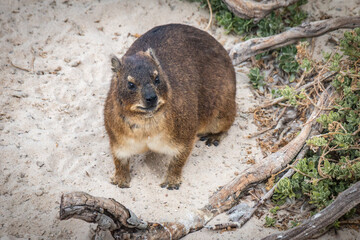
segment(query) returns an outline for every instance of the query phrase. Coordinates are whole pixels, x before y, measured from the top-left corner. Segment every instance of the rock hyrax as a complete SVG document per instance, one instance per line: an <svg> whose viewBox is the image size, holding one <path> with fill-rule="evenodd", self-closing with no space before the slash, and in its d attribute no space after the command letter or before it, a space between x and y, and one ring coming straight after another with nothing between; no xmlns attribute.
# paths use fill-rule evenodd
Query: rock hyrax
<svg viewBox="0 0 360 240"><path fill-rule="evenodd" d="M120 60L114 55L111 59L113 74L104 112L106 129L109 136L112 153L115 165L115 175L111 181L120 187L129 187L130 183L129 158L133 155L150 151L167 155L171 157L165 180L160 186L170 189L178 189L181 183L181 177L182 169L191 152L198 136L202 140L206 140L207 145L218 145L221 138L227 131L233 123L236 112L235 96L236 92L236 82L234 69L227 52L215 39L206 32L190 26L178 24L171 24L156 27L147 32L136 40Z"/></svg>

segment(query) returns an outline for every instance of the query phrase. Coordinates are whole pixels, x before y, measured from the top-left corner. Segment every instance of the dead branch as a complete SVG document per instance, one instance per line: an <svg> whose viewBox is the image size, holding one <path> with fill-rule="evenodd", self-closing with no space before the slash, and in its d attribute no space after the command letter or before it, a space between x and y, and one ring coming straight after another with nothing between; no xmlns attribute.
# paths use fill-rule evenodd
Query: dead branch
<svg viewBox="0 0 360 240"><path fill-rule="evenodd" d="M262 240L268 240L283 239L281 240L290 239L294 240L299 239L308 239L318 233L329 225L333 223L342 216L360 203L360 182L357 182L349 188L341 193L339 195L334 202L324 209L299 226L278 234L274 234L267 237Z"/></svg>
<svg viewBox="0 0 360 240"><path fill-rule="evenodd" d="M257 22L263 18L274 10L279 8L288 6L300 0L277 0L262 2L255 1L249 0L223 0L223 2L227 5L228 9L232 12L237 16L241 18L248 19L254 19L255 22Z"/></svg>
<svg viewBox="0 0 360 240"><path fill-rule="evenodd" d="M196 231L204 227L206 223L219 214L228 210L236 204L248 188L264 180L279 171L289 163L297 154L303 146L311 131L314 119L320 112L319 108L315 108L299 135L288 144L277 152L270 155L264 159L260 165L250 167L228 184L224 186L211 197L207 205L193 213L193 215L181 222L155 223L147 223L139 219L128 209L121 204L112 199L96 198L84 193L72 193L63 195L60 208L60 219L78 218L88 222L98 223L100 230L105 231L110 230L115 239L177 239L186 235L190 232ZM322 93L317 105L323 105L331 94L326 91Z"/></svg>
<svg viewBox="0 0 360 240"><path fill-rule="evenodd" d="M212 22L213 15L212 10L211 4L210 4L209 0L207 0L207 2L210 14L209 21L205 29L205 31L208 31L211 26Z"/></svg>
<svg viewBox="0 0 360 240"><path fill-rule="evenodd" d="M61 197L60 212L60 219L65 220L71 218L77 218L83 220L87 222L94 222L98 223L100 227L108 228L111 231L115 229L120 227L146 229L147 227L147 223L142 221L136 217L137 216L121 204L117 202L113 199L99 198L95 198L88 194L80 192L75 192L70 194L66 194ZM103 224L105 219L107 224Z"/></svg>
<svg viewBox="0 0 360 240"><path fill-rule="evenodd" d="M90 223L97 223L98 225L96 233L98 240L101 235L101 231L110 231L115 239L127 239L131 238L131 234L137 230L141 230L141 238L145 239L172 239L170 238L178 239L180 236L185 234L184 225L177 223L166 223L162 224L145 222L140 219L130 210L113 199L102 198L100 197L95 197L83 192L75 192L62 195L60 206L60 219L64 220L72 218L80 219ZM177 231L173 232L174 227Z"/></svg>
<svg viewBox="0 0 360 240"><path fill-rule="evenodd" d="M288 45L292 44L304 38L314 37L322 35L328 32L336 30L342 28L351 28L360 27L360 17L341 17L318 21L308 23L304 23L297 27L292 28L282 33L276 35L263 38L257 38L251 39L241 43L237 44L232 48L230 52L230 56L233 60L233 64L236 65L240 63L257 54L261 53Z"/></svg>

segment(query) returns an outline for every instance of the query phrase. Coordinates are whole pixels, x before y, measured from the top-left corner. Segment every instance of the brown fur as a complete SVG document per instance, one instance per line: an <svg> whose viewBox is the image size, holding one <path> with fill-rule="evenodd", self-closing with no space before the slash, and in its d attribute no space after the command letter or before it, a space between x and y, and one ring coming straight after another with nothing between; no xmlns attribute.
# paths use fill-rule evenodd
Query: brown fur
<svg viewBox="0 0 360 240"><path fill-rule="evenodd" d="M112 63L114 73L105 106L105 126L109 136L116 169L113 182L120 187L130 187L129 159L132 155L148 151L163 153L172 157L165 180L161 186L170 189L178 189L181 182L181 172L198 136L209 145L217 145L222 135L227 132L234 120L235 114L235 72L229 56L223 47L212 37L208 33L189 26L177 24L170 24L153 28L136 40L120 61L113 56Z"/></svg>

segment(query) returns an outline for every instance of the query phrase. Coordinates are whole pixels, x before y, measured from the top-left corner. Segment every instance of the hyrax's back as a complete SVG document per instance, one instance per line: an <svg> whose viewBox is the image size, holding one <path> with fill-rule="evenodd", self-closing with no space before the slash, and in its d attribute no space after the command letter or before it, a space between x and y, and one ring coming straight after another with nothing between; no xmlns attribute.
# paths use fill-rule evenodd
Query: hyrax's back
<svg viewBox="0 0 360 240"><path fill-rule="evenodd" d="M234 69L227 52L212 36L205 32L196 28L190 26L179 24L170 24L153 28L136 40L124 56L129 56L141 51L145 51L151 47L168 77L171 87L172 96L171 100L176 112L173 114L183 114L192 123L197 122L197 131L198 135L215 134L227 131L234 119L235 115L235 106L236 82ZM220 139L211 139L216 141Z"/></svg>

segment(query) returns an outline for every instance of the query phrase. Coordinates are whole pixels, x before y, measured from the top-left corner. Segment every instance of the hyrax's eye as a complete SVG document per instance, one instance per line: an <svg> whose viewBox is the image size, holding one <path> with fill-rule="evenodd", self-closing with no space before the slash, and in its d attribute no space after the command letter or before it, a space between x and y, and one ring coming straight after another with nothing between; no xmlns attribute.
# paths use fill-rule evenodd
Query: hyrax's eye
<svg viewBox="0 0 360 240"><path fill-rule="evenodd" d="M155 81L155 85L156 85L160 84L160 80L159 76L156 76L155 79L154 83Z"/></svg>
<svg viewBox="0 0 360 240"><path fill-rule="evenodd" d="M137 89L136 88L136 85L134 83L130 82L128 82L128 89L133 90Z"/></svg>

